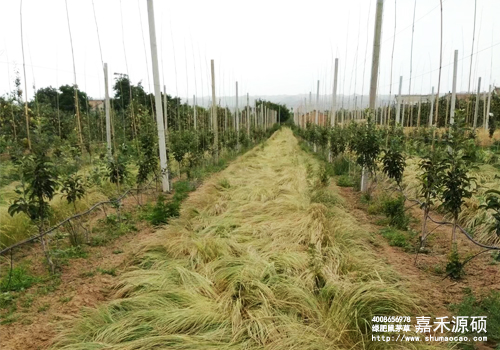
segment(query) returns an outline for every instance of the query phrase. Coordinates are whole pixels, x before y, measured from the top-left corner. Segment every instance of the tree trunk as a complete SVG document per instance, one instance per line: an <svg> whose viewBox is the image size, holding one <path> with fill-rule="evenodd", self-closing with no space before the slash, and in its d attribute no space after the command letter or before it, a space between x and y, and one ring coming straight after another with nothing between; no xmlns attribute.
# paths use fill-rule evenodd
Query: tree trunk
<svg viewBox="0 0 500 350"><path fill-rule="evenodd" d="M48 246L48 242L45 242L45 238L43 234L44 232L43 228L43 224L39 224L38 229L39 227L39 236L42 246L43 251L50 269L51 273L54 274L55 272L55 266L50 256L50 252Z"/></svg>
<svg viewBox="0 0 500 350"><path fill-rule="evenodd" d="M367 172L365 167L363 167L362 170L361 187L361 192L366 192L368 188L368 172Z"/></svg>
<svg viewBox="0 0 500 350"><path fill-rule="evenodd" d="M422 227L421 240L420 248L421 248L425 247L426 233L426 228L427 218L429 211L430 210L426 207L425 206L423 217Z"/></svg>
<svg viewBox="0 0 500 350"><path fill-rule="evenodd" d="M452 247L456 240L456 233L457 219L455 216L453 220L452 238Z"/></svg>

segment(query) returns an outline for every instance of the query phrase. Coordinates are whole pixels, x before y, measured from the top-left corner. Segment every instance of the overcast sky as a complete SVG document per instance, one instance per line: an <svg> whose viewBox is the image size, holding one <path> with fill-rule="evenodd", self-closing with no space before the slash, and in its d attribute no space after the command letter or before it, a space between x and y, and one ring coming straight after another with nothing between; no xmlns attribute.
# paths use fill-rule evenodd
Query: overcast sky
<svg viewBox="0 0 500 350"><path fill-rule="evenodd" d="M330 94L332 89L334 57L339 57L339 93L368 95L370 75L376 0L283 1L271 0L235 1L154 0L161 83L165 85L169 94L187 97L209 95L210 59L215 59L216 96L235 95L235 81L239 81L239 95L290 95L314 92L319 78L321 94ZM93 98L104 96L104 82L99 45L93 8L94 4L103 60L109 64L111 80L114 72L128 73L135 84L141 80L147 91L153 91L152 74L146 0L67 0L78 85ZM482 77L482 90L492 83L500 84L500 24L494 22L494 15L500 13L500 0L477 0L475 40L472 50L475 0L443 0L443 63L441 92L450 91L452 83L453 51L459 49L458 79L457 90L467 92L469 84L470 55L473 51L471 91L477 89L477 78ZM32 96L34 83L37 88L73 84L73 66L65 0L22 0L23 27L28 96ZM440 32L440 17L439 0L416 0L411 93L428 93L438 82ZM0 6L2 15L0 29L3 37L0 43L0 95L12 89L16 69L23 76L20 11L20 0L3 1ZM409 88L412 24L414 0L397 0L395 45L392 78L392 95L398 90L399 75L403 75L403 93L408 93ZM395 0L385 0L384 5L379 90L379 94L389 94L391 87L391 55L394 35Z"/></svg>

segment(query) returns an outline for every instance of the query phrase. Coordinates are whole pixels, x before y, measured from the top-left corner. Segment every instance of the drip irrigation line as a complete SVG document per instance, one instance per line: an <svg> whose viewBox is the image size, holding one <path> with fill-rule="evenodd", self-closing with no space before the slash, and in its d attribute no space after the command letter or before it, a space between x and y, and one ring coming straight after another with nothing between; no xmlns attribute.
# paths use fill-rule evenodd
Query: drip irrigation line
<svg viewBox="0 0 500 350"><path fill-rule="evenodd" d="M494 246L485 245L485 244L478 242L472 238L468 232L463 228L460 225L456 224L456 227L474 244L483 248L484 248L492 250L500 250L500 247ZM438 221L434 219L429 215L427 215L427 218L433 222L433 223L441 225L453 225L453 223L446 221ZM398 189L402 194L406 200L416 203L422 206L424 203L416 199L412 199L407 197L402 191Z"/></svg>
<svg viewBox="0 0 500 350"><path fill-rule="evenodd" d="M49 229L42 233L18 242L10 246L0 250L0 255L3 255L7 252L17 247L34 241L37 239L41 238L74 219L78 218L87 214L99 207L106 204L117 204L126 196L132 191L139 191L149 189L149 186L160 177L155 176L147 185L141 188L132 188L125 191L122 195L115 199L106 201L99 202L95 204L85 211L74 215L65 219Z"/></svg>

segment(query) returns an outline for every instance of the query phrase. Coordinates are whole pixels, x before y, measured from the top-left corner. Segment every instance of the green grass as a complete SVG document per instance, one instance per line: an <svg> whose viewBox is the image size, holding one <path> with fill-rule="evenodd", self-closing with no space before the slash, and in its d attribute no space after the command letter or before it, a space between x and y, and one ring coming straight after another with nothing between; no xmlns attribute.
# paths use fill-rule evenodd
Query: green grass
<svg viewBox="0 0 500 350"><path fill-rule="evenodd" d="M95 276L95 271L88 271L80 273L79 277L83 278L87 278Z"/></svg>
<svg viewBox="0 0 500 350"><path fill-rule="evenodd" d="M48 303L46 303L44 304L38 308L37 312L39 313L47 311L50 307L50 304Z"/></svg>
<svg viewBox="0 0 500 350"><path fill-rule="evenodd" d="M354 185L354 181L347 175L342 175L337 178L337 185L341 187L353 187Z"/></svg>
<svg viewBox="0 0 500 350"><path fill-rule="evenodd" d="M399 197L385 199L382 204L382 210L385 215L389 218L389 224L394 227L401 230L407 230L409 222L409 218L405 211L405 198L402 196L397 196Z"/></svg>
<svg viewBox="0 0 500 350"><path fill-rule="evenodd" d="M38 283L40 279L30 274L30 273L26 267L21 265L13 268L12 271L9 269L5 269L2 272L3 275L0 281L0 292L21 291L30 288L33 284Z"/></svg>
<svg viewBox="0 0 500 350"><path fill-rule="evenodd" d="M381 235L389 241L389 245L403 248L406 250L413 250L414 246L412 243L414 238L411 234L407 232L403 232L392 227L388 227L380 230Z"/></svg>
<svg viewBox="0 0 500 350"><path fill-rule="evenodd" d="M500 291L490 291L489 294L482 296L475 295L468 290L462 302L450 305L450 310L457 316L469 316L469 323L471 316L487 316L487 334L482 333L480 334L471 331L471 327L468 327L469 333L462 334L471 338L474 336L485 335L488 337L489 342L495 342L500 343ZM460 344L460 347L464 349L476 349L472 341L469 342Z"/></svg>
<svg viewBox="0 0 500 350"><path fill-rule="evenodd" d="M116 272L116 268L97 268L97 271L101 273L103 275L117 276Z"/></svg>
<svg viewBox="0 0 500 350"><path fill-rule="evenodd" d="M62 297L58 300L62 303L67 303L72 300L73 297L71 296L65 296L67 297Z"/></svg>
<svg viewBox="0 0 500 350"><path fill-rule="evenodd" d="M94 228L90 240L90 246L102 246L128 233L137 231L137 227L135 225L136 217L131 214L133 213L123 213L122 211L121 215L113 214L109 214L103 219L98 219L98 226Z"/></svg>
<svg viewBox="0 0 500 350"><path fill-rule="evenodd" d="M343 175L348 175L350 168L351 165L349 160L343 156L340 156L333 160L332 165L334 174L338 176Z"/></svg>

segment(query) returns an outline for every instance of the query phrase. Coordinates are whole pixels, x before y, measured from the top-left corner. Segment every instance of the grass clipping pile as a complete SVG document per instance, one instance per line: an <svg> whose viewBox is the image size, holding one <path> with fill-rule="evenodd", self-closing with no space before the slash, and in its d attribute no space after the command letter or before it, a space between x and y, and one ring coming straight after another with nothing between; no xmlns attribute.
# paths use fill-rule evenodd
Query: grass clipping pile
<svg viewBox="0 0 500 350"><path fill-rule="evenodd" d="M96 310L90 310L63 331L54 346L58 349L349 349L423 348L423 344L372 342L370 324L374 315L413 315L416 310L414 300L398 283L398 277L384 264L376 260L365 241L366 233L358 231L356 221L343 210L339 198L319 182L319 163L298 148L297 140L288 128L276 133L263 145L255 148L241 157L222 172L214 176L187 199L179 217L157 233L154 242L145 247L136 258L134 270L124 274L116 290L116 299Z"/></svg>

